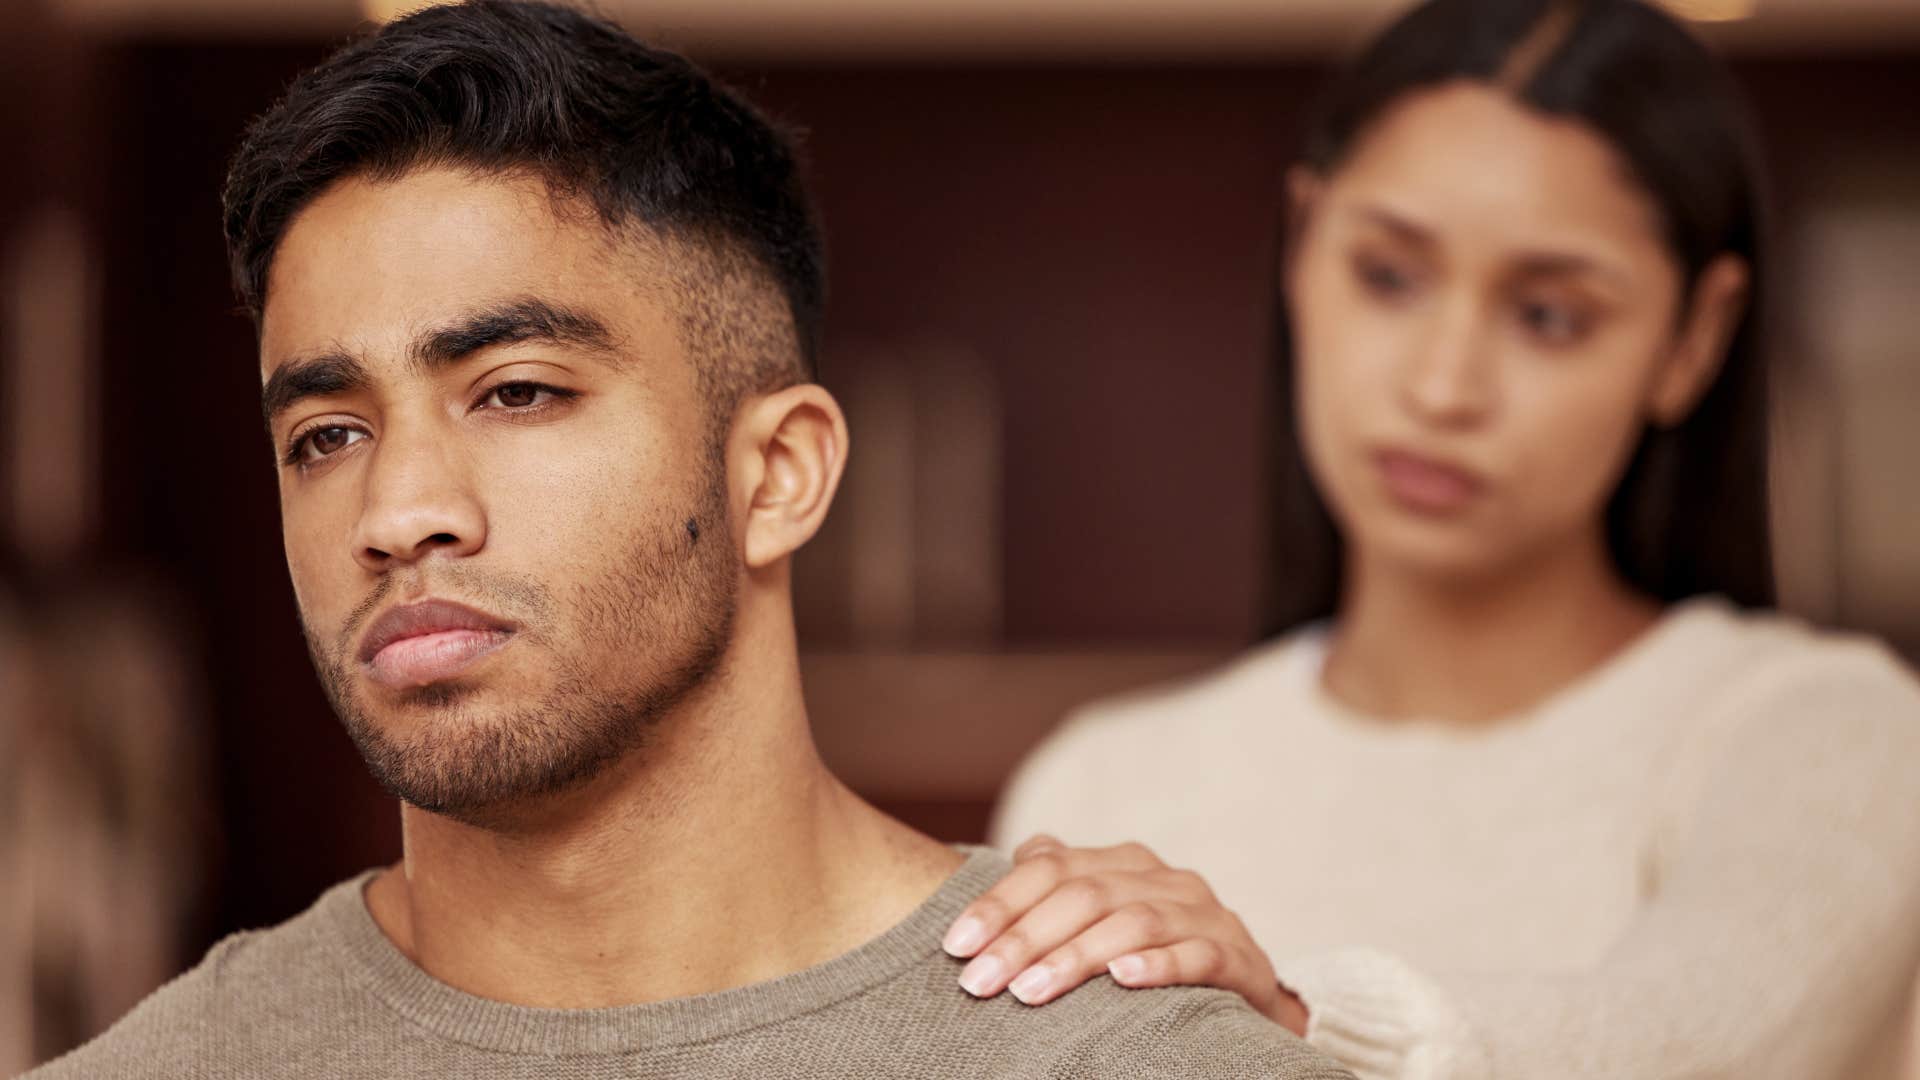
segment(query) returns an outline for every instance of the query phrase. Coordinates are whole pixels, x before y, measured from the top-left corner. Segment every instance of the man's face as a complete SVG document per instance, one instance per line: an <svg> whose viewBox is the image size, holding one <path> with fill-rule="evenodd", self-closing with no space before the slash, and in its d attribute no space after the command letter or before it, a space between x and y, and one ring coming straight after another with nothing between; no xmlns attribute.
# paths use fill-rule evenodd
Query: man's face
<svg viewBox="0 0 1920 1080"><path fill-rule="evenodd" d="M653 720L712 672L728 643L738 569L730 538L725 476L658 258L639 244L614 240L590 214L560 214L541 181L424 169L387 183L348 179L326 190L293 221L275 254L261 344L289 567L307 639L329 698L380 781L409 803L467 818L579 783L636 746Z"/></svg>

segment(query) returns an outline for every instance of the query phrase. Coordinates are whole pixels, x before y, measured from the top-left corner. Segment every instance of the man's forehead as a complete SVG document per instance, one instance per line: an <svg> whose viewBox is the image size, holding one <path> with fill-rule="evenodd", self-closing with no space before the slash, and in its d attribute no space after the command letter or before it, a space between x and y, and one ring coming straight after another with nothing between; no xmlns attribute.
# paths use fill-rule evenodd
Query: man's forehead
<svg viewBox="0 0 1920 1080"><path fill-rule="evenodd" d="M582 315L598 322L603 337L645 331L662 323L660 279L672 272L657 246L616 240L594 217L555 211L544 181L524 177L480 175L436 169L389 180L348 179L330 188L294 218L274 256L262 318L260 361L264 378L291 360L323 352L419 357L423 340L488 313L563 330L582 330Z"/></svg>

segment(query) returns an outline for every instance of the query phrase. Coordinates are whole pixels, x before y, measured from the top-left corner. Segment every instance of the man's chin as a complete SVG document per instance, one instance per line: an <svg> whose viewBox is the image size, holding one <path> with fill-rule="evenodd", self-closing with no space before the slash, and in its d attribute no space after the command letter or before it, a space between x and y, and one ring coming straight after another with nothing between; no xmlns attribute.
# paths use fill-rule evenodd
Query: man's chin
<svg viewBox="0 0 1920 1080"><path fill-rule="evenodd" d="M544 699L539 707L506 706L486 683L451 682L386 692L373 701L360 696L344 714L347 731L374 777L390 794L413 806L472 824L487 826L519 817L523 809L587 783L642 744L652 715L643 704L615 699L581 699L562 694Z"/></svg>

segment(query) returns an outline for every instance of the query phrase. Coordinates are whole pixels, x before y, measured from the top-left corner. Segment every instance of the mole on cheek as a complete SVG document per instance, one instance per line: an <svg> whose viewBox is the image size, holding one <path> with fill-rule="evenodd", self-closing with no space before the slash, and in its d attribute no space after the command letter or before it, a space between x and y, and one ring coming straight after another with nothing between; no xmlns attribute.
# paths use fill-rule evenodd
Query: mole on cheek
<svg viewBox="0 0 1920 1080"><path fill-rule="evenodd" d="M699 525L695 519L689 518L685 523L685 527L691 542L697 544L701 536Z"/></svg>

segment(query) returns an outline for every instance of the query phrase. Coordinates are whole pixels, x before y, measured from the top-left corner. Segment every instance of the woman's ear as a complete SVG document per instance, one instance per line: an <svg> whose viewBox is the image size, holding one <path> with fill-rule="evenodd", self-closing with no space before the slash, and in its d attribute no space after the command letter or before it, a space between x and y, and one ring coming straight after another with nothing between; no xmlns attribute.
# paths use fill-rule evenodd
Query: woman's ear
<svg viewBox="0 0 1920 1080"><path fill-rule="evenodd" d="M1746 308L1751 274L1746 260L1736 255L1724 254L1715 258L1699 275L1669 353L1655 376L1649 393L1648 410L1652 423L1669 428L1684 421L1714 382L1725 361L1728 350Z"/></svg>
<svg viewBox="0 0 1920 1080"><path fill-rule="evenodd" d="M1286 195L1286 211L1279 255L1281 281L1289 287L1302 237L1320 201L1326 183L1321 175L1306 165L1296 164L1288 169L1285 177Z"/></svg>
<svg viewBox="0 0 1920 1080"><path fill-rule="evenodd" d="M736 497L744 496L743 555L750 570L758 570L788 557L814 535L824 521L843 472L849 445L845 417L834 398L821 386L807 382L750 401L737 416L729 459Z"/></svg>

